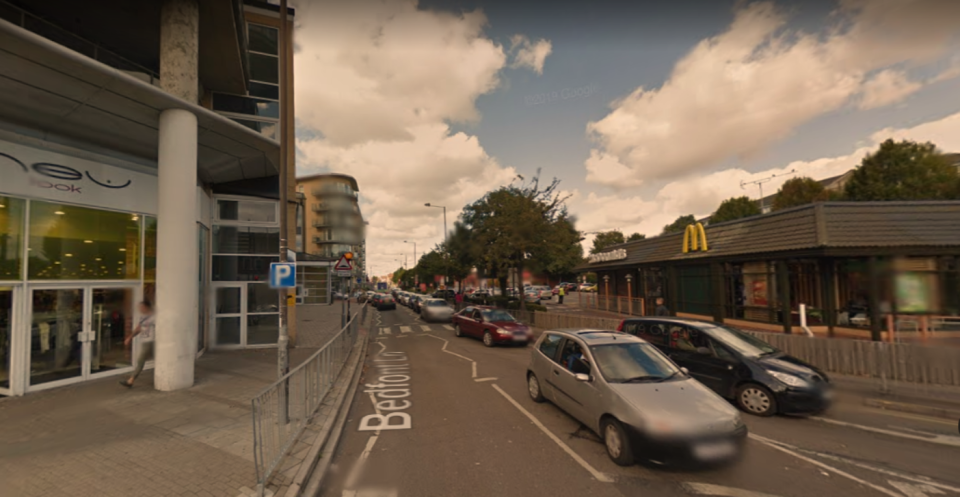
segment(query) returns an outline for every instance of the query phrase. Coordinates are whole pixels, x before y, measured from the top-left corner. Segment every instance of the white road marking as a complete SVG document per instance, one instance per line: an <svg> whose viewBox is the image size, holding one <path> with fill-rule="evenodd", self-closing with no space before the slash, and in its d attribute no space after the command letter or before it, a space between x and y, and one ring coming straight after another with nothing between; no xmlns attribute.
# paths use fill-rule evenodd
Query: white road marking
<svg viewBox="0 0 960 497"><path fill-rule="evenodd" d="M960 447L960 437L944 435L933 435L929 437L914 435L907 433L856 424L823 417L812 417L811 419L833 424L860 429L861 430L884 434L904 438L923 441L943 445Z"/></svg>
<svg viewBox="0 0 960 497"><path fill-rule="evenodd" d="M432 331L430 326L428 325L422 325L420 326L423 332L428 332Z"/></svg>
<svg viewBox="0 0 960 497"><path fill-rule="evenodd" d="M353 488L367 459L379 436L379 430L377 434L371 435L363 451L354 464L348 477L345 487L348 488Z"/></svg>
<svg viewBox="0 0 960 497"><path fill-rule="evenodd" d="M477 376L477 370L476 372L477 366L476 362L473 362L472 365L472 378L476 378Z"/></svg>
<svg viewBox="0 0 960 497"><path fill-rule="evenodd" d="M411 333L412 331L412 330L410 326L399 326L401 333Z"/></svg>
<svg viewBox="0 0 960 497"><path fill-rule="evenodd" d="M578 463L589 472L591 473L594 478L601 482L610 483L614 481L611 477L597 470L574 451L553 433L534 416L520 405L520 404L504 391L496 384L490 385L495 389L528 418L550 438L574 459Z"/></svg>
<svg viewBox="0 0 960 497"><path fill-rule="evenodd" d="M478 382L493 381L499 379L495 377L488 377L486 378L478 378L473 381Z"/></svg>
<svg viewBox="0 0 960 497"><path fill-rule="evenodd" d="M817 466L858 483L867 486L892 497L903 497L903 496L886 488L875 485L843 471L816 460L807 457L779 445L779 442L751 433L750 432L749 437L775 449Z"/></svg>
<svg viewBox="0 0 960 497"><path fill-rule="evenodd" d="M462 359L466 360L472 363L476 362L471 359L451 351L446 350L446 346L448 345L448 341L446 340L431 334L426 334L426 335L442 341L444 342L444 347L443 345L442 351L458 357Z"/></svg>
<svg viewBox="0 0 960 497"><path fill-rule="evenodd" d="M452 331L454 330L453 326L445 324L444 323L443 328L447 330Z"/></svg>
<svg viewBox="0 0 960 497"><path fill-rule="evenodd" d="M680 485L692 493L704 495L723 497L776 497L769 494L734 488L711 484L691 482L685 482Z"/></svg>
<svg viewBox="0 0 960 497"><path fill-rule="evenodd" d="M389 327L384 327L380 328L380 335L391 335L391 331Z"/></svg>
<svg viewBox="0 0 960 497"><path fill-rule="evenodd" d="M938 495L943 495L946 494L937 488L925 484L917 485L901 482L891 481L888 481L888 483L902 492L908 497L927 497L927 493Z"/></svg>

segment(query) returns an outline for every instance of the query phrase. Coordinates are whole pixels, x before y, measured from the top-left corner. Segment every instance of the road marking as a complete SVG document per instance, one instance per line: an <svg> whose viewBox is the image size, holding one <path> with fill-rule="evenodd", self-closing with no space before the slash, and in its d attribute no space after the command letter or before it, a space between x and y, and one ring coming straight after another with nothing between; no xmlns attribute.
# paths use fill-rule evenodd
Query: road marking
<svg viewBox="0 0 960 497"><path fill-rule="evenodd" d="M377 433L370 436L366 445L365 448L352 467L345 486L347 488L353 488L363 467L379 437L379 430Z"/></svg>
<svg viewBox="0 0 960 497"><path fill-rule="evenodd" d="M960 447L960 437L944 435L934 435L930 437L919 436L906 433L867 426L821 417L812 417L812 419L842 426L850 427L872 432L910 439L924 441L937 444L951 446Z"/></svg>
<svg viewBox="0 0 960 497"><path fill-rule="evenodd" d="M453 326L445 324L444 326L443 324L443 328L447 330L452 331L454 330Z"/></svg>
<svg viewBox="0 0 960 497"><path fill-rule="evenodd" d="M685 482L680 485L692 493L704 495L723 497L776 497L769 494L734 488L704 483L689 482Z"/></svg>
<svg viewBox="0 0 960 497"><path fill-rule="evenodd" d="M477 376L477 370L476 372L477 366L476 362L473 362L472 365L472 378L476 378Z"/></svg>
<svg viewBox="0 0 960 497"><path fill-rule="evenodd" d="M927 493L938 495L943 495L946 494L937 488L925 484L917 485L901 482L891 481L888 481L888 483L902 492L908 497L927 497Z"/></svg>
<svg viewBox="0 0 960 497"><path fill-rule="evenodd" d="M864 469L900 479L933 486L942 489L960 493L960 488L954 487L944 484L933 482L929 478L922 476L913 476L900 473L887 469L873 466L854 460L839 456L796 447L783 442L775 441L773 442L788 448L820 457L826 459L851 465Z"/></svg>
<svg viewBox="0 0 960 497"><path fill-rule="evenodd" d="M499 379L495 377L488 377L486 378L478 378L473 381L478 382L493 381Z"/></svg>
<svg viewBox="0 0 960 497"><path fill-rule="evenodd" d="M432 331L430 326L428 325L422 325L420 326L423 332L428 332Z"/></svg>
<svg viewBox="0 0 960 497"><path fill-rule="evenodd" d="M775 449L822 468L849 479L862 485L867 486L892 497L903 497L903 496L886 488L875 485L843 471L816 460L807 457L779 445L779 442L751 433L750 432L749 437Z"/></svg>
<svg viewBox="0 0 960 497"><path fill-rule="evenodd" d="M525 409L514 399L496 384L490 385L503 396L551 439L573 458L579 464L589 472L591 473L594 478L601 482L610 483L614 481L611 477L597 470L586 461L554 434L533 415Z"/></svg>
<svg viewBox="0 0 960 497"><path fill-rule="evenodd" d="M412 331L410 326L399 326L401 333L411 333L411 331Z"/></svg>
<svg viewBox="0 0 960 497"><path fill-rule="evenodd" d="M389 327L384 327L380 328L380 335L391 335L391 331Z"/></svg>
<svg viewBox="0 0 960 497"><path fill-rule="evenodd" d="M890 416L927 422L929 423L942 424L952 426L956 426L955 422L939 418L934 418L921 415L907 414L894 411L882 410L873 410L869 412L878 412Z"/></svg>

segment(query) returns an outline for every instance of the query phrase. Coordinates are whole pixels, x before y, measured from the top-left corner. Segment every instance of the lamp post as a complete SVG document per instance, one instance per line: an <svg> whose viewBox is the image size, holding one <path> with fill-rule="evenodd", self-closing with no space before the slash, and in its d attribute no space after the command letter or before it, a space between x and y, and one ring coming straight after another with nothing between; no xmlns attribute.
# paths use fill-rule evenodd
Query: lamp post
<svg viewBox="0 0 960 497"><path fill-rule="evenodd" d="M418 261L416 253L416 242L410 242L405 240L404 243L412 243L414 246L414 250L413 255L414 253L414 258L415 268L416 266ZM415 285L418 285L418 277L415 272Z"/></svg>
<svg viewBox="0 0 960 497"><path fill-rule="evenodd" d="M445 206L432 205L431 203L425 203L424 205L427 207L439 208L443 209L444 231L444 244L446 245L448 236L447 231L446 210ZM447 282L447 273L444 276L444 286ZM449 269L445 267L446 271ZM445 263L447 262L445 257Z"/></svg>
<svg viewBox="0 0 960 497"><path fill-rule="evenodd" d="M606 303L605 306L607 311L609 312L609 279L610 279L609 275L604 275L603 277L605 284L605 294L606 298L605 299Z"/></svg>
<svg viewBox="0 0 960 497"><path fill-rule="evenodd" d="M632 279L632 275L628 273L626 277L628 288L628 311L629 315L633 315L632 296L632 284L631 286Z"/></svg>

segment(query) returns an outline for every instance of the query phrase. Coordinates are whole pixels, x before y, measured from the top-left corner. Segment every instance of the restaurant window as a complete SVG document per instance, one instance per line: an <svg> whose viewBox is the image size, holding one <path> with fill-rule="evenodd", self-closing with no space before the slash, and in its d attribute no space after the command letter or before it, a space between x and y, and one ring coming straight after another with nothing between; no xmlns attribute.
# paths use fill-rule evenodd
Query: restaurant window
<svg viewBox="0 0 960 497"><path fill-rule="evenodd" d="M818 263L814 261L799 261L788 263L790 290L791 309L799 312L799 304L805 304L808 325L824 325L826 321L824 315L824 303L822 292L822 283ZM800 325L798 316L795 324Z"/></svg>
<svg viewBox="0 0 960 497"><path fill-rule="evenodd" d="M140 279L140 234L141 216L136 214L108 211L32 200L30 210L30 234L28 242L28 278L39 280Z"/></svg>
<svg viewBox="0 0 960 497"><path fill-rule="evenodd" d="M724 315L729 318L742 319L759 322L775 322L775 314L771 314L771 308L776 308L776 286L771 264L766 261L753 261L742 263L728 264L725 273L726 297Z"/></svg>
<svg viewBox="0 0 960 497"><path fill-rule="evenodd" d="M22 258L22 251L24 232L24 224L25 200L10 197L0 196L0 280L21 280Z"/></svg>
<svg viewBox="0 0 960 497"><path fill-rule="evenodd" d="M837 311L838 315L837 324L841 326L864 327L870 327L870 279L868 261L864 259L844 259L837 262L837 294L838 304Z"/></svg>
<svg viewBox="0 0 960 497"><path fill-rule="evenodd" d="M712 308L711 301L712 289L709 265L695 265L677 267L678 285L677 311L708 316L712 315Z"/></svg>

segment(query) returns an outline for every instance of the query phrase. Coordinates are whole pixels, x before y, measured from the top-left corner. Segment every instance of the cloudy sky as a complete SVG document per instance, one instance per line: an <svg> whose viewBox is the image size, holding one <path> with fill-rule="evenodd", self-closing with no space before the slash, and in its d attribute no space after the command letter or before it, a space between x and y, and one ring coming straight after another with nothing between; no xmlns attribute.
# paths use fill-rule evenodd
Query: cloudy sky
<svg viewBox="0 0 960 497"><path fill-rule="evenodd" d="M759 198L757 186L742 188L740 184L790 171L820 179L843 173L887 137L932 141L948 153L960 151L960 0L843 0L763 1L719 0L548 2L491 2L468 0L339 2L289 0L297 9L295 74L299 175L327 172L349 173L359 180L363 213L368 222L368 272L380 276L397 268L405 253L411 266L414 241L420 255L443 239L442 210L424 207L425 202L446 206L449 226L463 207L493 188L536 175L560 178L582 232L617 229L654 235L680 214L708 215L725 198L744 194ZM773 193L786 176L764 184L764 193Z"/></svg>

